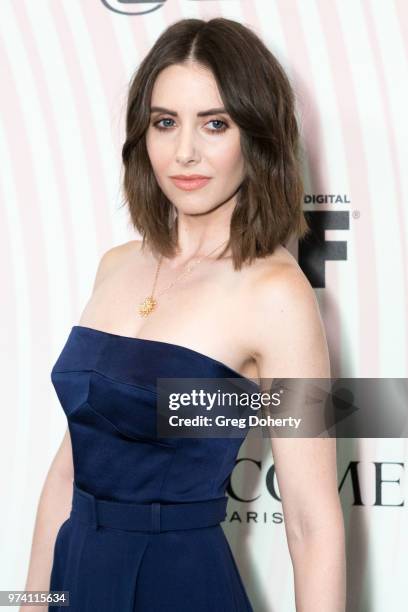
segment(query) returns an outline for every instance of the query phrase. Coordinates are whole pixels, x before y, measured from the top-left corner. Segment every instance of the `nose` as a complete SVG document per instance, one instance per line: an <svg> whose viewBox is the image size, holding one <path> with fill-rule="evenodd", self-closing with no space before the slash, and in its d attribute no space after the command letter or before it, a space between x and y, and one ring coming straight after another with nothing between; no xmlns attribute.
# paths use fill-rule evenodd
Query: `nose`
<svg viewBox="0 0 408 612"><path fill-rule="evenodd" d="M180 129L178 138L176 146L176 161L183 164L187 163L191 161L197 161L201 158L199 152L193 129L188 126L183 126L185 127Z"/></svg>

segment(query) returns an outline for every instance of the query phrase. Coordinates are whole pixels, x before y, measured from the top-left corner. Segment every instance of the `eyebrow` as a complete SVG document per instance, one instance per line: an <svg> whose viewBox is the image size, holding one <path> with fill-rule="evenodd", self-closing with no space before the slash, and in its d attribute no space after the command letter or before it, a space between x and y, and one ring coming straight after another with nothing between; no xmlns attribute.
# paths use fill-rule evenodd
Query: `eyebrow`
<svg viewBox="0 0 408 612"><path fill-rule="evenodd" d="M225 108L221 107L213 108L203 111L198 112L197 115L199 117L204 117L209 115L218 114L228 114ZM178 112L163 107L157 106L153 106L149 109L151 113L158 112L163 112L176 117Z"/></svg>

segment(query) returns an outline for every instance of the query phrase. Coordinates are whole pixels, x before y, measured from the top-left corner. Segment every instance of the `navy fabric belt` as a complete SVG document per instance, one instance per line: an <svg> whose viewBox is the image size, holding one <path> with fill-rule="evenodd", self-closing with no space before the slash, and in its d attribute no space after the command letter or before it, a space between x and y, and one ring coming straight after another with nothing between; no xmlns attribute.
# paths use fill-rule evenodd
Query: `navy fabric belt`
<svg viewBox="0 0 408 612"><path fill-rule="evenodd" d="M215 525L225 520L228 497L217 498L198 502L182 502L174 504L155 502L139 504L119 502L98 499L93 495L83 490L73 483L73 496L71 516L83 522L90 524L96 529L101 526L125 530L159 533L164 531L200 528Z"/></svg>

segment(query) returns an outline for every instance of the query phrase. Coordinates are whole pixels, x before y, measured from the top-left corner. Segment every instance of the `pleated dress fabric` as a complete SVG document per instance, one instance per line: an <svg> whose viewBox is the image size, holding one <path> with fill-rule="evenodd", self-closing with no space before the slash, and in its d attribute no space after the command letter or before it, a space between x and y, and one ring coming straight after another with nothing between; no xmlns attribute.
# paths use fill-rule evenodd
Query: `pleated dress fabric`
<svg viewBox="0 0 408 612"><path fill-rule="evenodd" d="M68 423L72 444L74 475L71 516L60 526L55 542L49 590L69 592L70 606L49 606L50 610L79 612L249 612L253 610L221 524L226 515L226 488L240 447L245 437L211 438L159 437L156 432L156 405L157 377L245 378L225 364L192 349L171 343L123 336L75 324L51 372L51 379Z"/></svg>

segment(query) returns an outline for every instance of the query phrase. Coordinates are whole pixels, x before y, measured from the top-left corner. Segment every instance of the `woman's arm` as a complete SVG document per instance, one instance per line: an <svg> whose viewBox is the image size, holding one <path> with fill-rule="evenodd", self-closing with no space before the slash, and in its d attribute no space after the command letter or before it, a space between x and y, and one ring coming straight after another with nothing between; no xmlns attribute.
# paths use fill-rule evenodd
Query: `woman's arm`
<svg viewBox="0 0 408 612"><path fill-rule="evenodd" d="M50 467L42 489L39 501L32 541L31 552L25 590L40 590L45 591L49 590L54 546L57 533L61 525L69 516L71 508L73 485L73 468L71 442L68 427L65 435ZM22 606L19 612L28 612L32 610L32 606ZM48 606L35 607L40 612L47 612Z"/></svg>
<svg viewBox="0 0 408 612"><path fill-rule="evenodd" d="M295 587L296 612L345 612L346 578L345 541L343 516L338 493L335 438L293 438L271 437L272 450L282 503L289 550L293 564ZM254 337L256 348L254 353L261 378L327 379L321 387L326 387L330 374L329 357L325 333L316 298L312 288L300 268L290 265L285 265L262 279L258 285L255 302L256 318Z"/></svg>
<svg viewBox="0 0 408 612"><path fill-rule="evenodd" d="M49 590L55 540L59 529L63 522L69 517L72 501L74 475L71 440L68 427L65 435L48 472L41 494L38 506L33 536L30 560L25 590ZM98 287L119 267L123 260L123 256L132 249L140 248L141 242L133 240L121 245L112 247L103 254L99 261L90 297L81 317L81 321L86 323L86 316L92 309L92 299ZM32 610L32 606L24 606L20 608L20 612L28 612ZM46 612L48 608L36 607L37 612Z"/></svg>

